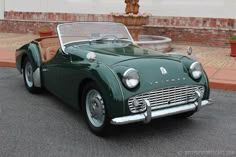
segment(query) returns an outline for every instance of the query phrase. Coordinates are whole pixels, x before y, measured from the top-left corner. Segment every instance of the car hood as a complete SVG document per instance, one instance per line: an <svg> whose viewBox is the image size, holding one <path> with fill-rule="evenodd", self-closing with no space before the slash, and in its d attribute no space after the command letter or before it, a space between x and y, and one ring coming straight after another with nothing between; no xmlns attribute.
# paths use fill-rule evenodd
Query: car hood
<svg viewBox="0 0 236 157"><path fill-rule="evenodd" d="M86 55L90 52L92 52L96 53L96 60L109 66L113 66L122 62L128 61L129 60L146 58L172 58L174 58L170 56L159 52L143 48L133 44L117 44L101 45L97 45L99 44L93 45L86 44L80 46L76 48L70 48L70 53L75 54L76 54L83 57L82 58L86 59ZM79 52L80 54L77 53Z"/></svg>
<svg viewBox="0 0 236 157"><path fill-rule="evenodd" d="M161 67L169 71L171 71L171 70L180 72L183 71L184 67L181 61L182 56L178 56L178 55L175 56L162 53L148 49L143 48L133 44L116 44L102 45L96 44L94 45L86 45L80 46L80 50L81 49L85 50L86 54L89 52L93 52L96 53L96 59L100 62L106 64L112 68L119 66L134 68L141 71L149 69L150 70L159 69L158 71L160 74L160 69Z"/></svg>
<svg viewBox="0 0 236 157"><path fill-rule="evenodd" d="M89 45L80 46L81 52L84 59L86 59L86 55L90 52L96 53L96 60L101 63L105 64L114 70L114 71L122 81L122 76L127 69L132 68L136 69L138 71L140 78L140 86L136 89L140 93L147 91L153 90L154 89L168 87L168 86L185 85L191 84L192 85L202 84L205 83L200 81L195 81L189 76L188 67L194 61L186 57L181 55L175 54L166 54L151 50L140 47L132 44L130 44L125 46L101 47ZM123 90L128 97L134 94L128 90ZM74 49L76 50L78 54L78 50Z"/></svg>
<svg viewBox="0 0 236 157"><path fill-rule="evenodd" d="M188 77L188 73L187 70L184 65L180 61L172 59L160 58L140 58L138 59L134 59L121 62L116 64L112 66L113 69L121 75L129 68L135 68L139 73L141 81L144 82L148 81L148 83L152 83L164 81L168 82L186 79Z"/></svg>
<svg viewBox="0 0 236 157"><path fill-rule="evenodd" d="M129 68L134 68L138 71L143 82L148 81L149 84L154 83L160 81L176 81L179 79L183 80L189 77L187 68L185 66L182 61L185 56L179 55L171 55L162 53L148 49L143 48L133 44L111 44L113 45L99 47L99 45L87 45L79 47L88 52L92 52L96 53L97 59L98 61L108 65L114 70L121 75L126 70Z"/></svg>

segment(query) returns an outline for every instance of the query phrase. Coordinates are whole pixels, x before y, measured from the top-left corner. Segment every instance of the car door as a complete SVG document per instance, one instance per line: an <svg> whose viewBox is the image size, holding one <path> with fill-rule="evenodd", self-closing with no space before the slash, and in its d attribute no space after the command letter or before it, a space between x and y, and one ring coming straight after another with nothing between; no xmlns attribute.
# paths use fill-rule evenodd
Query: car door
<svg viewBox="0 0 236 157"><path fill-rule="evenodd" d="M83 64L78 63L79 59L78 58L74 61L72 61L72 56L69 54L64 54L60 49L59 51L55 57L50 61L42 66L43 79L43 83L46 89L48 90L55 95L63 100L70 105L73 106L77 107L78 102L78 96L77 94L78 90L78 86L80 82L82 74L80 69L84 67Z"/></svg>
<svg viewBox="0 0 236 157"><path fill-rule="evenodd" d="M63 89L64 85L69 83L66 80L67 67L69 67L71 63L70 60L70 56L68 55L63 54L61 50L59 50L59 51L54 58L50 61L42 65L42 73L43 83L44 87L55 95L62 98L65 93Z"/></svg>

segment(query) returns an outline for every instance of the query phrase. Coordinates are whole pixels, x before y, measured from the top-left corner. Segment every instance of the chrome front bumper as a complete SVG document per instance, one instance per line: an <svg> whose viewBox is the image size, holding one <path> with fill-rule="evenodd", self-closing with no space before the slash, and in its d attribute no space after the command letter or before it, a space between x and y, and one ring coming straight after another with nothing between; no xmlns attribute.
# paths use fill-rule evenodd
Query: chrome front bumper
<svg viewBox="0 0 236 157"><path fill-rule="evenodd" d="M197 101L196 102L184 105L168 108L152 111L151 112L151 108L150 104L148 100L144 100L146 104L147 110L143 113L136 114L127 116L114 118L111 120L111 124L117 125L121 125L131 123L143 121L145 123L149 123L151 120L152 119L164 117L168 116L182 113L190 111L199 111L201 108L212 104L212 100L211 99L207 100L202 100L201 96L199 96Z"/></svg>

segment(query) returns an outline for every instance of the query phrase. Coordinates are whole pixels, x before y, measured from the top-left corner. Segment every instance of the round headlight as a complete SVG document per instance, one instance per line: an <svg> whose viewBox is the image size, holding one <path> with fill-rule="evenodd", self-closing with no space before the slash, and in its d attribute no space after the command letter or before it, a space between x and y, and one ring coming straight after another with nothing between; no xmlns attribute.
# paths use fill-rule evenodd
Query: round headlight
<svg viewBox="0 0 236 157"><path fill-rule="evenodd" d="M126 70L123 75L123 79L122 80L124 84L127 88L135 88L139 83L139 75L137 70L132 68L131 68L127 70Z"/></svg>
<svg viewBox="0 0 236 157"><path fill-rule="evenodd" d="M190 69L190 75L191 75L193 79L197 79L201 78L202 74L202 70L203 72L201 64L197 62L195 62L191 64Z"/></svg>

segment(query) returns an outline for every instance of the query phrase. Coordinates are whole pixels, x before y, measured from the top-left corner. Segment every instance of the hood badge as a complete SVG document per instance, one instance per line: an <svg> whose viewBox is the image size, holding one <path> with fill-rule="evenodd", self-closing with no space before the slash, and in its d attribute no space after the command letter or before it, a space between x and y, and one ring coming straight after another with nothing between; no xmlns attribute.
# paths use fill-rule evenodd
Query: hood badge
<svg viewBox="0 0 236 157"><path fill-rule="evenodd" d="M167 70L163 67L160 67L160 72L161 70L162 75L164 75L168 74Z"/></svg>

